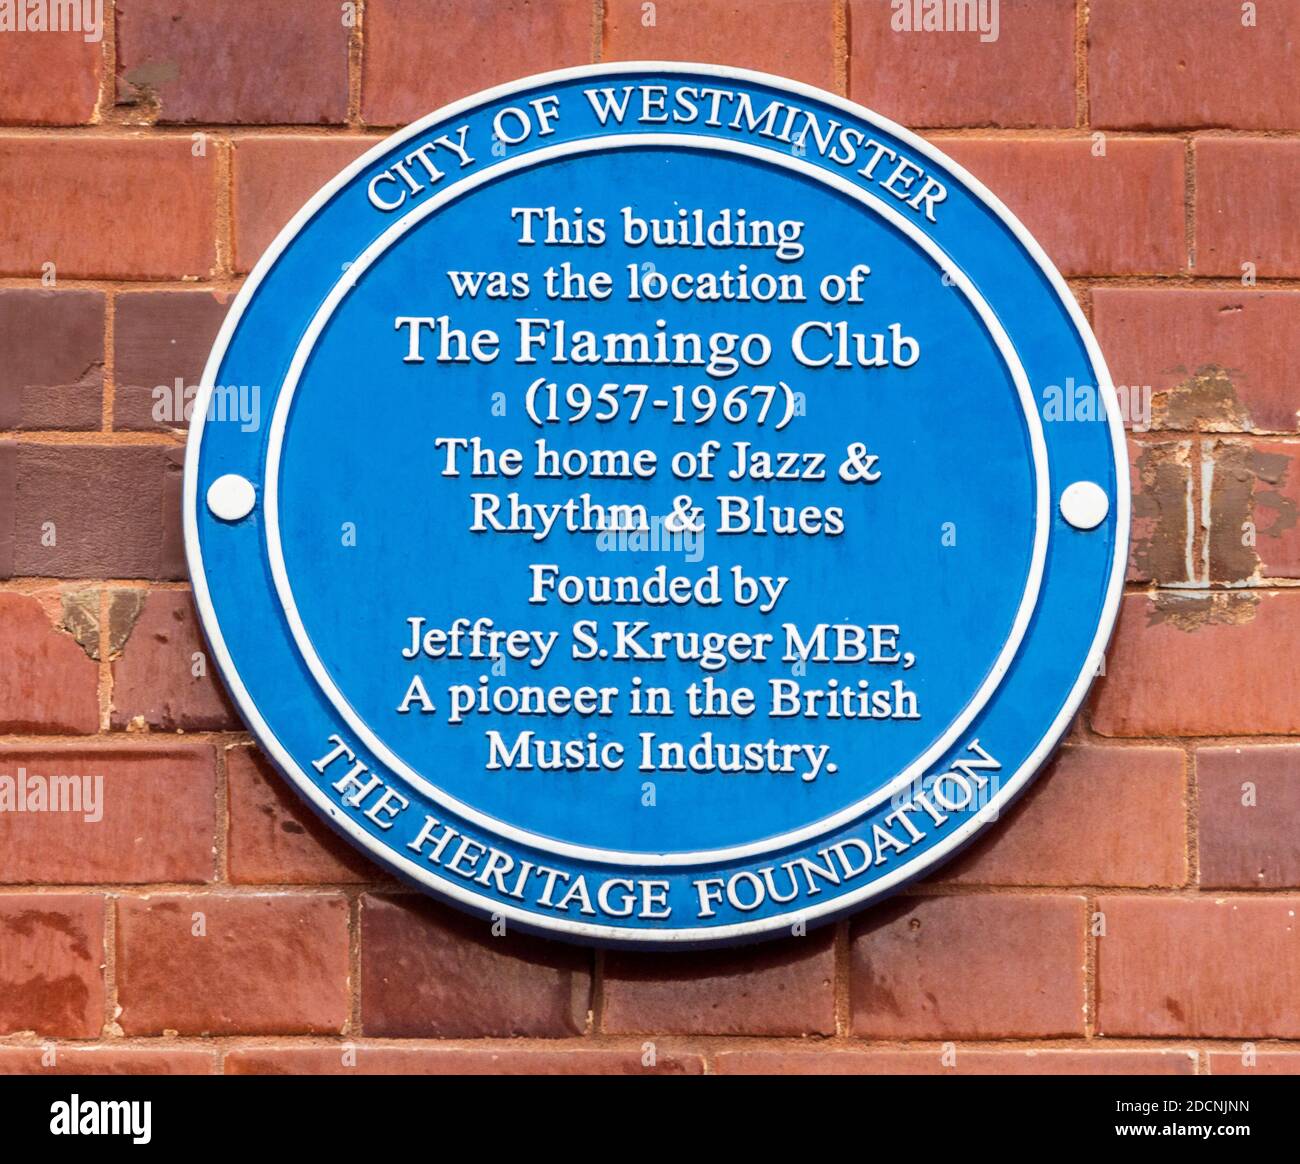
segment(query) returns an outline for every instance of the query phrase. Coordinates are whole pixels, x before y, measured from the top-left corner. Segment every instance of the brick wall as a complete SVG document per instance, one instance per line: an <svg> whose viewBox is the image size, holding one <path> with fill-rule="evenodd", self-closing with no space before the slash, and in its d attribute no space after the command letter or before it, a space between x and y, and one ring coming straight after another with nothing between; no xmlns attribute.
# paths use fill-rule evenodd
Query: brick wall
<svg viewBox="0 0 1300 1164"><path fill-rule="evenodd" d="M652 28L641 0L230 0L118 0L100 44L73 34L0 33L0 772L102 772L111 813L93 827L63 815L0 814L0 1071L558 1071L1235 1072L1300 1070L1300 468L1299 385L1292 363L1300 341L1300 5L1287 0L1001 0L1000 35L891 33L887 0L657 0ZM830 88L921 131L975 172L1023 218L1061 268L1093 322L1118 384L1150 387L1150 423L1130 435L1136 499L1130 580L1105 676L1053 769L974 852L889 903L803 939L723 953L645 956L488 934L486 926L401 889L319 826L257 754L206 663L185 577L178 513L184 420L157 412L156 386L194 383L232 292L279 227L316 187L392 128L452 99L532 71L623 58L683 58L756 67Z"/></svg>

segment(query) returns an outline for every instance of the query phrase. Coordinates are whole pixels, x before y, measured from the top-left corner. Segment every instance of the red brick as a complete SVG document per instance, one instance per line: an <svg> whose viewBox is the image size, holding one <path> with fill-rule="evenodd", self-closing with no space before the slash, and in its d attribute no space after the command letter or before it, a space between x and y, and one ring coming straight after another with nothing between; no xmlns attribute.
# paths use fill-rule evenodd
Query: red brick
<svg viewBox="0 0 1300 1164"><path fill-rule="evenodd" d="M5 342L5 360L0 366L0 430L37 430L96 429L100 428L104 357L104 295L95 291L47 291L32 289L9 289L0 291L0 332Z"/></svg>
<svg viewBox="0 0 1300 1164"><path fill-rule="evenodd" d="M231 881L266 884L356 883L387 880L386 874L326 825L290 787L288 783L254 747L235 747L226 752L229 811L228 861Z"/></svg>
<svg viewBox="0 0 1300 1164"><path fill-rule="evenodd" d="M1194 452L1192 442L1187 440L1141 441L1129 438L1129 448L1132 501L1128 580L1180 584L1195 580L1200 575L1189 553L1189 526L1193 521L1192 467Z"/></svg>
<svg viewBox="0 0 1300 1164"><path fill-rule="evenodd" d="M195 1048L120 1046L108 1045L91 1047L58 1045L53 1047L0 1047L0 1075L209 1075L217 1072L217 1052Z"/></svg>
<svg viewBox="0 0 1300 1164"><path fill-rule="evenodd" d="M1085 902L1080 896L967 896L902 899L858 918L854 925L851 953L852 1033L869 1038L910 1038L1051 1037L1083 1034Z"/></svg>
<svg viewBox="0 0 1300 1164"><path fill-rule="evenodd" d="M795 79L833 91L836 87L834 66L835 7L831 0L660 0L649 10L641 0L606 0L601 61L638 60L679 60L744 67ZM653 16L653 24L644 23Z"/></svg>
<svg viewBox="0 0 1300 1164"><path fill-rule="evenodd" d="M989 835L942 872L936 880L947 883L1028 886L1108 885L1140 887L1183 884L1187 876L1184 837L1185 799L1184 755L1173 748L1068 746Z"/></svg>
<svg viewBox="0 0 1300 1164"><path fill-rule="evenodd" d="M0 593L0 656L5 662L0 668L0 722L8 732L94 733L99 726L98 687L98 667L70 633L55 626L36 598L14 593Z"/></svg>
<svg viewBox="0 0 1300 1164"><path fill-rule="evenodd" d="M0 125L72 125L89 123L93 118L99 93L103 58L102 39L86 40L86 34L95 30L74 30L59 32L6 30L0 37Z"/></svg>
<svg viewBox="0 0 1300 1164"><path fill-rule="evenodd" d="M1300 10L1288 0L1257 2L1258 24L1243 24L1244 5L1213 0L1164 0L1159 4L1136 4L1128 0L1090 0L1088 22L1088 60L1091 122L1095 125L1110 127L1300 129L1300 100L1293 82L1300 64Z"/></svg>
<svg viewBox="0 0 1300 1164"><path fill-rule="evenodd" d="M1092 290L1092 322L1116 383L1152 387L1152 428L1203 431L1297 432L1300 428L1293 389L1290 353L1300 347L1300 292L1193 288L1098 288Z"/></svg>
<svg viewBox="0 0 1300 1164"><path fill-rule="evenodd" d="M1113 139L1107 142L1105 157L1093 156L1093 142L1086 138L983 139L934 136L933 143L967 168L1019 217L1065 276L1178 272L1186 267L1184 200L1184 151L1181 141L1149 139Z"/></svg>
<svg viewBox="0 0 1300 1164"><path fill-rule="evenodd" d="M488 6L473 0L368 0L365 9L365 57L362 81L362 117L368 124L393 125L414 121L441 106L490 87L536 73L590 62L594 43L593 6L585 0L496 0Z"/></svg>
<svg viewBox="0 0 1300 1164"><path fill-rule="evenodd" d="M188 579L188 567L184 546L182 511L183 497L183 475L185 451L183 445L164 449L164 459L161 497L160 530L157 573L160 580Z"/></svg>
<svg viewBox="0 0 1300 1164"><path fill-rule="evenodd" d="M96 819L86 820L86 812L0 812L0 852L5 853L0 879L8 883L80 884L206 881L213 875L215 777L213 749L198 745L161 748L118 747L44 749L10 746L0 748L0 775L17 776L19 769L48 778L69 775L100 780Z"/></svg>
<svg viewBox="0 0 1300 1164"><path fill-rule="evenodd" d="M639 1047L630 1049L571 1047L552 1049L499 1047L469 1048L374 1046L341 1044L335 1047L263 1047L234 1049L226 1055L226 1074L233 1075L600 1075L701 1075L704 1066L699 1055L655 1050L651 1065L645 1063L646 1052Z"/></svg>
<svg viewBox="0 0 1300 1164"><path fill-rule="evenodd" d="M1195 141L1196 202L1195 265L1196 274L1243 277L1243 263L1253 263L1255 277L1300 275L1300 141L1292 139L1247 138L1201 139Z"/></svg>
<svg viewBox="0 0 1300 1164"><path fill-rule="evenodd" d="M1248 1058L1243 1052L1211 1051L1208 1056L1211 1075L1300 1075L1300 1052L1288 1051L1252 1051Z"/></svg>
<svg viewBox="0 0 1300 1164"><path fill-rule="evenodd" d="M278 894L256 895L155 895L120 900L117 932L119 1021L127 1035L160 1034L171 1029L183 1034L339 1033L348 1016L348 905L341 896ZM200 923L206 932L200 936L193 931Z"/></svg>
<svg viewBox="0 0 1300 1164"><path fill-rule="evenodd" d="M312 0L278 0L273 4L212 5L208 0L117 0L116 15L119 103L142 103L157 110L157 121L234 124L294 123L303 124L342 123L347 115L349 29L343 22L343 5Z"/></svg>
<svg viewBox="0 0 1300 1164"><path fill-rule="evenodd" d="M168 579L184 575L184 563L177 549L180 538L179 512L168 496L169 481L179 493L182 451L155 446L100 446L25 444L18 447L16 494L13 507L15 537L14 572L24 576L77 578L90 577ZM53 523L54 545L46 545L50 531L47 523Z"/></svg>
<svg viewBox="0 0 1300 1164"><path fill-rule="evenodd" d="M169 731L231 730L239 728L241 722L222 685L202 634L189 591L155 590L148 593L133 629L112 665L113 682L112 727L121 729L139 720L154 730Z"/></svg>
<svg viewBox="0 0 1300 1164"><path fill-rule="evenodd" d="M1197 1054L1185 1051L1099 1050L947 1050L936 1048L932 1050L783 1050L723 1051L715 1057L716 1073L723 1075L1194 1075Z"/></svg>
<svg viewBox="0 0 1300 1164"><path fill-rule="evenodd" d="M1290 897L1179 900L1153 897L1101 898L1097 907L1105 917L1105 936L1098 939L1098 1031L1108 1036L1263 1037L1294 1038L1300 1035L1300 1014L1293 1003L1300 991L1300 926L1296 916L1300 898Z"/></svg>
<svg viewBox="0 0 1300 1164"><path fill-rule="evenodd" d="M20 894L0 896L0 1034L31 1031L41 1035L86 1038L100 1035L104 1017L104 900L98 896Z"/></svg>
<svg viewBox="0 0 1300 1164"><path fill-rule="evenodd" d="M591 994L591 956L588 951L513 933L494 938L488 920L473 918L418 897L369 895L363 898L361 914L361 990L362 1024L367 1035L419 1037L560 1037L584 1032Z"/></svg>
<svg viewBox="0 0 1300 1164"><path fill-rule="evenodd" d="M215 263L215 151L209 147L204 157L192 156L189 138L0 137L0 275L29 276L43 274L43 265L53 263L58 277L153 279L208 275Z"/></svg>
<svg viewBox="0 0 1300 1164"><path fill-rule="evenodd" d="M278 233L314 194L356 158L376 144L375 139L354 137L301 138L258 137L238 139L234 151L234 259L236 271L249 271Z"/></svg>
<svg viewBox="0 0 1300 1164"><path fill-rule="evenodd" d="M0 440L0 509L0 580L13 577L16 548L14 502L17 491L18 446L15 442Z"/></svg>
<svg viewBox="0 0 1300 1164"><path fill-rule="evenodd" d="M811 934L751 948L713 951L652 953L609 951L605 960L603 1030L609 1033L755 1035L829 1034L835 1032L833 929L825 928Z"/></svg>
<svg viewBox="0 0 1300 1164"><path fill-rule="evenodd" d="M113 428L121 430L185 430L189 413L176 408L176 383L181 381L183 406L192 404L210 350L227 312L230 296L223 292L195 291L147 291L119 294L115 300ZM237 417L237 413L213 412L214 417ZM256 422L260 425L260 389Z"/></svg>
<svg viewBox="0 0 1300 1164"><path fill-rule="evenodd" d="M1201 885L1216 887L1274 889L1300 887L1300 831L1295 826L1300 817L1300 745L1203 748L1196 752Z"/></svg>
<svg viewBox="0 0 1300 1164"><path fill-rule="evenodd" d="M1075 123L1075 0L1001 0L995 40L984 40L979 30L919 31L898 28L898 5L888 0L849 0L849 91L851 98L909 127L999 126L1072 127Z"/></svg>
<svg viewBox="0 0 1300 1164"><path fill-rule="evenodd" d="M1106 673L1094 690L1091 722L1096 731L1109 736L1183 736L1300 733L1300 703L1293 697L1300 684L1300 592L1255 591L1245 593L1128 595L1122 600L1119 622L1108 652Z"/></svg>

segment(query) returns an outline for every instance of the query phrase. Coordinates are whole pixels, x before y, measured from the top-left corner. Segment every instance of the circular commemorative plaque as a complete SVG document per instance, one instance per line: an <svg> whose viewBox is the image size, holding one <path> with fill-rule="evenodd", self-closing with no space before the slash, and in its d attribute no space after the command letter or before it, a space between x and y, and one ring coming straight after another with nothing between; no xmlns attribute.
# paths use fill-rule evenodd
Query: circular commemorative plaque
<svg viewBox="0 0 1300 1164"><path fill-rule="evenodd" d="M996 820L1053 751L1098 669L1121 591L1128 520L1127 466L1114 391L1093 337L1052 262L994 195L944 155L890 121L827 93L771 76L696 64L635 63L574 69L522 80L444 108L377 145L321 190L280 234L243 286L208 362L190 433L184 501L195 597L219 668L249 726L301 795L352 842L408 881L500 923L590 942L695 945L798 932L883 896L947 858ZM222 407L233 392L262 402L258 416Z"/></svg>

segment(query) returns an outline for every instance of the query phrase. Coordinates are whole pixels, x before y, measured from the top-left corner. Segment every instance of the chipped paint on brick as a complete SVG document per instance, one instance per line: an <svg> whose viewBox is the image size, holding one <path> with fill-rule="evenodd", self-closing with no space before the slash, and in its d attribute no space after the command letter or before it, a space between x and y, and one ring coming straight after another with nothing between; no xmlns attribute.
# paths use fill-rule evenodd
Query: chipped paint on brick
<svg viewBox="0 0 1300 1164"><path fill-rule="evenodd" d="M96 589L68 589L35 595L58 629L72 636L90 659L97 661L101 659L100 638L101 625L100 610L100 591ZM144 604L145 590L124 590L110 591L108 615L110 658L118 652L128 636Z"/></svg>
<svg viewBox="0 0 1300 1164"><path fill-rule="evenodd" d="M1298 498L1288 479L1292 457L1283 446L1259 446L1243 441L1219 440L1204 452L1202 461L1203 487L1203 523L1207 532L1205 549L1207 577L1210 581L1246 584L1295 573L1294 549L1283 543L1284 536L1297 526Z"/></svg>
<svg viewBox="0 0 1300 1164"><path fill-rule="evenodd" d="M1241 625L1254 619L1260 601L1257 595L1248 593L1215 593L1193 594L1160 592L1154 595L1149 609L1148 625L1166 624L1183 631L1192 632L1211 625Z"/></svg>
<svg viewBox="0 0 1300 1164"><path fill-rule="evenodd" d="M1252 457L1256 479L1255 501L1257 520L1261 532L1264 536L1276 538L1295 528L1300 509L1296 498L1285 491L1292 458L1282 453L1272 453L1256 448ZM1267 511L1271 518L1266 524L1258 520L1261 510Z"/></svg>
<svg viewBox="0 0 1300 1164"><path fill-rule="evenodd" d="M153 120L161 113L161 101L159 90L180 77L180 67L174 62L165 61L146 63L118 73L116 105L131 107Z"/></svg>
<svg viewBox="0 0 1300 1164"><path fill-rule="evenodd" d="M1130 579L1170 584L1194 581L1192 558L1192 519L1191 444L1188 440L1144 443L1133 461L1135 484L1133 502L1130 553Z"/></svg>
<svg viewBox="0 0 1300 1164"><path fill-rule="evenodd" d="M91 589L62 591L60 598L60 610L57 624L59 628L73 637L90 659L98 661L100 657L99 640L100 621L99 616L100 591Z"/></svg>
<svg viewBox="0 0 1300 1164"><path fill-rule="evenodd" d="M1257 578L1260 562L1256 546L1254 514L1254 492L1255 480L1251 448L1244 443L1219 441L1206 451L1202 460L1203 490L1203 508L1202 521L1207 531L1205 546L1207 577L1215 581L1244 582Z"/></svg>
<svg viewBox="0 0 1300 1164"><path fill-rule="evenodd" d="M1169 388L1156 388L1152 400L1152 427L1164 430L1214 432L1249 431L1252 427L1250 417L1238 398L1233 378L1237 371L1217 364L1205 364L1187 374L1186 378ZM1174 369L1183 373L1187 369Z"/></svg>
<svg viewBox="0 0 1300 1164"><path fill-rule="evenodd" d="M115 658L120 654L131 634L144 608L147 597L147 591L139 588L124 588L110 591L108 613L109 647L110 658Z"/></svg>

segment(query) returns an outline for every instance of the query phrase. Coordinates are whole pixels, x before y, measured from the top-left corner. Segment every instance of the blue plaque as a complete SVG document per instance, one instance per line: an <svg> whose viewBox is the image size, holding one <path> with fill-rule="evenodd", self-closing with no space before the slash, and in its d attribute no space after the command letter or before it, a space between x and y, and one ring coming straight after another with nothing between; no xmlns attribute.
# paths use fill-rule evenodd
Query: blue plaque
<svg viewBox="0 0 1300 1164"><path fill-rule="evenodd" d="M1068 727L1100 665L1121 592L1129 515L1126 459L1116 396L1094 338L1057 270L1015 218L963 168L899 126L832 94L762 74L690 64L633 63L566 70L505 85L438 111L378 145L319 192L281 233L242 288L208 362L191 429L185 480L186 537L195 594L215 659L247 723L301 795L352 842L408 881L503 924L596 943L702 945L803 931L885 895L960 850L1025 788ZM263 410L253 423L222 403L256 385Z"/></svg>

